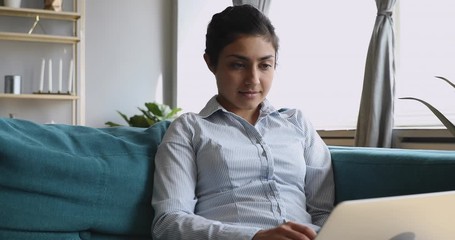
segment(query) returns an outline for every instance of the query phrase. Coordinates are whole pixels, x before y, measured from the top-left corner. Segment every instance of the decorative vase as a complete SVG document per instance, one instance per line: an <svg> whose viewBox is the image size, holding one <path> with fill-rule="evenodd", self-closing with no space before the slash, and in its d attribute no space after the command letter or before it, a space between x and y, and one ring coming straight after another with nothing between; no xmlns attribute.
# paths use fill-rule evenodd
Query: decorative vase
<svg viewBox="0 0 455 240"><path fill-rule="evenodd" d="M57 11L62 11L62 0L44 0L44 5L45 3L44 9L48 10Z"/></svg>
<svg viewBox="0 0 455 240"><path fill-rule="evenodd" d="M16 8L20 8L21 6L21 0L4 0L4 6L9 7Z"/></svg>

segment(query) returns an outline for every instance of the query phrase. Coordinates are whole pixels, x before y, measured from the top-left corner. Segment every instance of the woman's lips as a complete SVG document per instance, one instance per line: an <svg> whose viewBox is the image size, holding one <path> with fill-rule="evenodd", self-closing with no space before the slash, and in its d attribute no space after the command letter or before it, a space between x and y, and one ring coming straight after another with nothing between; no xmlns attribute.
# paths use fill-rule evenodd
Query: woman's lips
<svg viewBox="0 0 455 240"><path fill-rule="evenodd" d="M249 97L247 98L252 98L254 97L260 93L259 91L240 91L239 93L244 96Z"/></svg>

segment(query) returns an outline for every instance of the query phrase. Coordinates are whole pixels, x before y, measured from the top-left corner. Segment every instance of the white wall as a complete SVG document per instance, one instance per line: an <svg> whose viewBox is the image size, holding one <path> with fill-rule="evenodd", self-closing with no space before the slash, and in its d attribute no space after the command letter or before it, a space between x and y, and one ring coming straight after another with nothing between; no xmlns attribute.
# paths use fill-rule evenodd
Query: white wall
<svg viewBox="0 0 455 240"><path fill-rule="evenodd" d="M172 78L171 61L172 12L173 1L165 0L136 0L132 1L112 0L88 0L86 4L86 126L103 127L106 121L112 121L125 124L116 111L118 110L130 116L139 113L136 107L143 107L144 102L163 101L161 78L168 82L163 85L168 86Z"/></svg>

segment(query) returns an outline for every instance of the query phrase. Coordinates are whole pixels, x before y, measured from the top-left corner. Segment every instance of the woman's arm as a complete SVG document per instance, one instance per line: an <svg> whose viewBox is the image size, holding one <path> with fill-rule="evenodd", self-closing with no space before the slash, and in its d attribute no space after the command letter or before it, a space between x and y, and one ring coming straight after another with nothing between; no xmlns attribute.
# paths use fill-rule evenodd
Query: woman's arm
<svg viewBox="0 0 455 240"><path fill-rule="evenodd" d="M334 197L335 193L334 188L333 170L331 164L331 156L328 148L312 126L310 122L303 120L306 137L305 159L307 166L307 171L305 181L305 193L307 197L307 210L312 217L313 224L317 225L321 227L325 222L333 209Z"/></svg>

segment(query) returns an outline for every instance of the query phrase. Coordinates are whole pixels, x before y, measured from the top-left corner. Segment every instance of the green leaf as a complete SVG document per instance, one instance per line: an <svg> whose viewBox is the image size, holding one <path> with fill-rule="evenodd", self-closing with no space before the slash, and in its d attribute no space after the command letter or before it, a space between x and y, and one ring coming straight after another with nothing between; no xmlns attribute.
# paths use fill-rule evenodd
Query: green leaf
<svg viewBox="0 0 455 240"><path fill-rule="evenodd" d="M115 127L122 126L122 125L115 123L114 123L110 121L109 121L104 124L110 127Z"/></svg>
<svg viewBox="0 0 455 240"><path fill-rule="evenodd" d="M157 116L163 116L163 114L158 104L154 103L145 103L146 108L152 113Z"/></svg>
<svg viewBox="0 0 455 240"><path fill-rule="evenodd" d="M174 108L164 117L167 119L171 119L175 118L178 113L178 112L182 110L181 108Z"/></svg>
<svg viewBox="0 0 455 240"><path fill-rule="evenodd" d="M129 120L127 116L119 111L117 111L120 116L128 123L129 123Z"/></svg>
<svg viewBox="0 0 455 240"><path fill-rule="evenodd" d="M420 102L430 109L433 113L444 125L450 132L454 137L455 135L455 125L448 119L437 109L430 104L423 100L417 98L411 97L403 97L399 99L412 100L414 100Z"/></svg>
<svg viewBox="0 0 455 240"><path fill-rule="evenodd" d="M140 127L145 128L150 126L146 118L142 115L133 115L129 120L129 125L132 127Z"/></svg>
<svg viewBox="0 0 455 240"><path fill-rule="evenodd" d="M453 87L455 88L455 84L450 81L447 79L443 77L439 76L435 76L435 77L443 80Z"/></svg>
<svg viewBox="0 0 455 240"><path fill-rule="evenodd" d="M160 120L154 115L150 112L146 110L139 108L138 108L144 115L148 120L148 122L152 125L157 122Z"/></svg>

